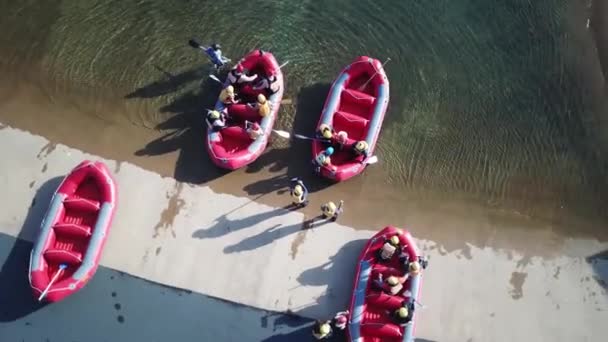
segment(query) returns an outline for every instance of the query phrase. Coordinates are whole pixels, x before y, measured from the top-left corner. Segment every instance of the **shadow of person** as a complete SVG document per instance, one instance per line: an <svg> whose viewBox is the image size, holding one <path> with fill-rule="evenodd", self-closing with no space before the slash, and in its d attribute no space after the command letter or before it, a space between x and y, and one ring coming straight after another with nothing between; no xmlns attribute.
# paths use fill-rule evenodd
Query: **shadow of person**
<svg viewBox="0 0 608 342"><path fill-rule="evenodd" d="M29 241L36 239L42 221L54 193L64 177L55 177L43 183L36 192L17 238L12 237L5 234L0 234L0 250L10 250L0 269L0 322L11 322L23 317L45 306L34 298L28 279L29 259L32 245Z"/></svg>
<svg viewBox="0 0 608 342"><path fill-rule="evenodd" d="M209 72L205 72L205 69L201 67L196 67L177 74L173 74L156 65L152 65L155 69L163 74L163 78L140 88L124 96L126 99L141 98L152 98L162 96L177 91L191 82L199 80L207 76Z"/></svg>
<svg viewBox="0 0 608 342"><path fill-rule="evenodd" d="M608 290L608 250L595 254L586 258L586 260L591 266L596 276L594 278L604 289Z"/></svg>
<svg viewBox="0 0 608 342"><path fill-rule="evenodd" d="M269 178L265 179L246 185L243 189L247 194L251 196L256 195L266 194L271 192L288 189L290 185L290 181L286 174L280 174Z"/></svg>
<svg viewBox="0 0 608 342"><path fill-rule="evenodd" d="M294 233L307 229L307 222L303 222L291 225L283 226L279 224L275 225L256 235L244 239L233 245L226 246L223 251L227 254L238 252L253 250L272 243L272 242Z"/></svg>
<svg viewBox="0 0 608 342"><path fill-rule="evenodd" d="M310 269L306 270L299 275L297 279L300 284L304 286L327 286L327 291L316 300L316 304L311 306L299 309L295 314L307 317L314 317L322 319L327 319L327 312L334 313L347 309L350 301L358 258L365 244L369 240L363 239L350 241L343 245L326 263Z"/></svg>
<svg viewBox="0 0 608 342"><path fill-rule="evenodd" d="M273 335L262 340L262 342L310 342L314 341L312 334L312 328L314 323L312 322L307 325L290 331L286 333L282 333Z"/></svg>
<svg viewBox="0 0 608 342"><path fill-rule="evenodd" d="M216 238L234 231L237 231L260 223L270 218L283 215L289 212L288 208L278 208L271 210L246 217L241 219L233 220L228 219L225 215L220 216L216 221L217 223L209 228L196 230L192 235L193 238L203 239L208 238Z"/></svg>
<svg viewBox="0 0 608 342"><path fill-rule="evenodd" d="M222 176L229 172L215 166L208 157L205 146L206 142L206 125L205 118L206 108L213 108L217 95L217 84L210 84L214 81L207 81L201 92L189 92L182 95L166 106L159 109L163 113L173 114L165 121L156 126L157 130L168 131L164 135L150 142L143 148L135 152L135 156L155 156L173 152L179 152L173 176L177 181L195 184L201 184Z"/></svg>

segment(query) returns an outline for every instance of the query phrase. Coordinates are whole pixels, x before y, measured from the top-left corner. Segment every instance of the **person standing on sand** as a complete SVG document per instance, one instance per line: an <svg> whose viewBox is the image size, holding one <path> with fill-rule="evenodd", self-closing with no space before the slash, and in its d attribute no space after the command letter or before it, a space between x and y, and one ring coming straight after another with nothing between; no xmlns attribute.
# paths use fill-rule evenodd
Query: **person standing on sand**
<svg viewBox="0 0 608 342"><path fill-rule="evenodd" d="M308 202L308 190L300 178L296 177L296 178L291 179L290 192L292 199L292 204L297 207L303 207L307 206Z"/></svg>
<svg viewBox="0 0 608 342"><path fill-rule="evenodd" d="M338 217L343 211L343 205L344 201L340 200L339 204L337 207L334 202L331 201L326 203L321 206L322 216L325 219L330 220L334 223L338 218Z"/></svg>

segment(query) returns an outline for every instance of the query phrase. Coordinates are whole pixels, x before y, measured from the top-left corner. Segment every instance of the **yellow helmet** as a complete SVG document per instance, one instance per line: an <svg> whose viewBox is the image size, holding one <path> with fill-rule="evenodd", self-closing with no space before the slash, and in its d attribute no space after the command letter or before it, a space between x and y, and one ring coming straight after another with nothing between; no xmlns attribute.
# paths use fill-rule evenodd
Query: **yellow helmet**
<svg viewBox="0 0 608 342"><path fill-rule="evenodd" d="M299 196L301 196L303 192L303 190L302 186L298 184L298 185L295 186L293 190L294 195Z"/></svg>
<svg viewBox="0 0 608 342"><path fill-rule="evenodd" d="M331 201L329 202L327 202L323 207L324 211L327 212L335 212L336 208L337 208L335 203Z"/></svg>
<svg viewBox="0 0 608 342"><path fill-rule="evenodd" d="M368 149L368 145L367 142L362 140L363 141L358 141L355 146L355 149L360 152L366 151Z"/></svg>
<svg viewBox="0 0 608 342"><path fill-rule="evenodd" d="M331 130L329 128L322 131L322 136L326 139L331 139L333 135L332 134Z"/></svg>
<svg viewBox="0 0 608 342"><path fill-rule="evenodd" d="M265 96L263 95L265 94L259 94L257 97L257 99L258 103L262 104L266 103L267 100Z"/></svg>
<svg viewBox="0 0 608 342"><path fill-rule="evenodd" d="M329 324L328 323L324 323L319 327L320 334L324 336L329 334L331 332L331 328Z"/></svg>
<svg viewBox="0 0 608 342"><path fill-rule="evenodd" d="M209 114L210 118L213 120L219 119L220 118L220 114L219 111L215 110L212 110Z"/></svg>
<svg viewBox="0 0 608 342"><path fill-rule="evenodd" d="M391 276L387 278L387 281L390 286L395 286L399 283L399 279L398 278L394 276Z"/></svg>
<svg viewBox="0 0 608 342"><path fill-rule="evenodd" d="M231 85L230 85L226 87L226 92L229 94L234 94L234 87Z"/></svg>
<svg viewBox="0 0 608 342"><path fill-rule="evenodd" d="M403 307L402 307L397 310L397 312L398 316L402 318L406 318L407 317L409 313L407 308Z"/></svg>
<svg viewBox="0 0 608 342"><path fill-rule="evenodd" d="M395 246L398 246L400 241L398 236L396 235L395 235L390 238L390 243Z"/></svg>
<svg viewBox="0 0 608 342"><path fill-rule="evenodd" d="M415 261L410 263L408 269L409 267L409 272L413 274L417 274L420 272L421 266L419 262L417 261Z"/></svg>

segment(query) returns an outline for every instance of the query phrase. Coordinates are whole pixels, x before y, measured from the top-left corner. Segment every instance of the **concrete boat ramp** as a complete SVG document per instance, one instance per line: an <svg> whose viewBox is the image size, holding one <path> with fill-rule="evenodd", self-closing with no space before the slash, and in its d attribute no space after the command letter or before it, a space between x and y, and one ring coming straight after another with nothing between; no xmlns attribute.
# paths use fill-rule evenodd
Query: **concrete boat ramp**
<svg viewBox="0 0 608 342"><path fill-rule="evenodd" d="M276 314L289 312L308 318L323 318L347 307L353 282L355 262L363 244L373 233L332 223L305 230L301 213L259 204L248 199L214 192L208 187L183 184L124 162L104 160L114 172L119 191L118 208L98 273L84 290L62 302L41 308L30 304L26 273L30 242L35 239L41 218L61 177L83 159L101 159L11 127L0 126L0 153L2 157L0 235L0 290L0 341L151 341L165 341L171 338L181 341L266 341L308 339L310 321ZM596 241L571 239L562 245L563 255L554 257L527 256L517 252L470 246L467 250L448 253L433 241L419 240L419 247L430 257L430 266L425 275L421 301L426 307L418 312L417 336L424 341L603 341L608 334L608 299L606 295L607 245ZM176 290L152 284L146 281L184 290Z"/></svg>

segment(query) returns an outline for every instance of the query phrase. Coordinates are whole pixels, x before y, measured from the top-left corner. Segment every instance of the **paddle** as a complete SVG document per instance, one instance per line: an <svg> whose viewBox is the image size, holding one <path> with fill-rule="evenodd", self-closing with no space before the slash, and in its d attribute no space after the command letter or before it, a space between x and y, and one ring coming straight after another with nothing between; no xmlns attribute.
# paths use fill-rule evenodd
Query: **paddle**
<svg viewBox="0 0 608 342"><path fill-rule="evenodd" d="M359 86L359 91L362 91L365 87L373 78L378 72L378 70L376 70L374 74L360 87ZM389 58L387 58L387 59L382 65L383 68L391 59Z"/></svg>
<svg viewBox="0 0 608 342"><path fill-rule="evenodd" d="M67 266L66 264L61 264L53 277L44 291L43 291L38 299L38 301L41 301L47 294L50 288L57 279L62 272L64 270L68 267Z"/></svg>

